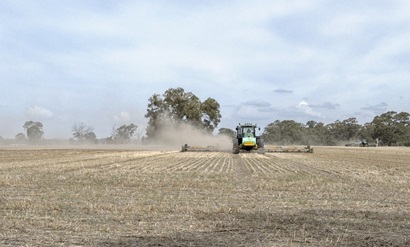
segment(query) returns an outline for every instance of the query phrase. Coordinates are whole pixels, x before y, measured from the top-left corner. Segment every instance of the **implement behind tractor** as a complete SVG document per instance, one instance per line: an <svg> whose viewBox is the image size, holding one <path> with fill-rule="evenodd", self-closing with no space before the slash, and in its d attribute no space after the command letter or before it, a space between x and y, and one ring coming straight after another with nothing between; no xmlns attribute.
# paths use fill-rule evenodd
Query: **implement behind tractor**
<svg viewBox="0 0 410 247"><path fill-rule="evenodd" d="M310 145L302 147L300 146L278 146L268 145L266 146L265 147L265 151L271 153L313 153L313 147L312 149Z"/></svg>
<svg viewBox="0 0 410 247"><path fill-rule="evenodd" d="M238 154L241 152L254 152L262 154L265 154L265 152L274 153L313 153L313 149L309 146L304 147L290 146L281 146L265 145L263 138L256 133L256 129L261 130L256 124L247 123L243 124L239 124L236 128L236 137L233 138L232 143L232 154ZM214 146L191 146L187 144L183 144L181 150L183 152L225 152L230 151L225 149L220 149L218 145Z"/></svg>
<svg viewBox="0 0 410 247"><path fill-rule="evenodd" d="M313 149L309 146L304 147L290 146L279 146L265 145L264 141L262 137L256 135L256 131L257 125L253 124L245 123L247 124L239 124L236 128L236 138L233 139L233 153L237 154L241 152L248 152L255 151L258 153L264 154L265 152L272 153L313 153ZM260 130L260 128L257 129Z"/></svg>
<svg viewBox="0 0 410 247"><path fill-rule="evenodd" d="M184 152L215 152L220 151L218 145L216 146L190 146L187 144L183 144L182 147L181 151Z"/></svg>

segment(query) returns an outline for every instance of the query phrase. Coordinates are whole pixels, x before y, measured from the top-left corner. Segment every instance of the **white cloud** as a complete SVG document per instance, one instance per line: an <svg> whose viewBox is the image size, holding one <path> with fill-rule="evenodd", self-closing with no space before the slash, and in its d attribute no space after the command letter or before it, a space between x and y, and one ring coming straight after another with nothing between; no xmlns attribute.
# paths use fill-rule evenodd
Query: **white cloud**
<svg viewBox="0 0 410 247"><path fill-rule="evenodd" d="M118 115L114 116L114 119L116 122L120 122L121 123L129 121L131 118L131 117L130 113L123 111Z"/></svg>
<svg viewBox="0 0 410 247"><path fill-rule="evenodd" d="M309 104L304 100L303 100L298 103L297 108L306 114L309 115L317 117L322 117L322 114L313 110Z"/></svg>
<svg viewBox="0 0 410 247"><path fill-rule="evenodd" d="M60 117L71 123L80 118L95 119L95 129L103 129L112 124L124 124L132 120L142 125L146 122L143 111L151 94L164 92L167 88L180 86L204 99L211 96L223 105L238 106L224 110L221 126L226 121L260 120L320 118L333 121L356 112L372 112L371 109L404 111L410 107L409 102L397 97L410 90L408 73L409 63L410 4L406 1L380 2L374 3L370 0L359 2L352 1L328 2L321 0L310 0L295 2L284 0L228 1L191 3L186 1L74 1L49 1L46 8L39 2L7 1L1 4L0 15L4 21L0 22L0 58L0 76L6 83L0 84L0 91L8 93L0 109L6 118L11 119L11 113L36 117L57 119L50 110L37 106L25 108L36 104L55 107ZM385 102L389 107L377 106L375 102Z"/></svg>

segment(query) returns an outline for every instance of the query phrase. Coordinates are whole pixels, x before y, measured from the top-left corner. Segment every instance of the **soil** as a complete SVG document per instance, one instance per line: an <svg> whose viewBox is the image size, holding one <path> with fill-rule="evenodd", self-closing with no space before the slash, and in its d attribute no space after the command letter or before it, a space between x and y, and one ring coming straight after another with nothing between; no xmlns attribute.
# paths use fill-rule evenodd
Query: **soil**
<svg viewBox="0 0 410 247"><path fill-rule="evenodd" d="M133 147L111 149L43 148L8 148L0 148L0 246L7 246L410 246L410 148L314 147L315 153L241 153L236 155L222 152L182 152L170 150L139 150Z"/></svg>

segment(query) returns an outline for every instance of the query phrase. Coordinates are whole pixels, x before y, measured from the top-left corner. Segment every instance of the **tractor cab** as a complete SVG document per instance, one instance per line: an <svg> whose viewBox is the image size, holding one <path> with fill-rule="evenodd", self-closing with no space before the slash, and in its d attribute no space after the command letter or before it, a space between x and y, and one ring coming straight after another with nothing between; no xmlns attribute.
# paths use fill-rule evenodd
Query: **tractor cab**
<svg viewBox="0 0 410 247"><path fill-rule="evenodd" d="M254 137L255 135L255 127L242 127L243 138L244 137Z"/></svg>
<svg viewBox="0 0 410 247"><path fill-rule="evenodd" d="M247 124L239 124L236 128L237 133L237 137L233 139L233 147L234 153L239 153L240 150L250 151L251 150L257 150L261 148L263 148L263 140L261 140L260 136L256 136L256 131L257 125L255 124L245 123ZM260 130L260 128L257 129Z"/></svg>
<svg viewBox="0 0 410 247"><path fill-rule="evenodd" d="M239 124L236 128L237 132L237 138L242 138L246 137L248 138L252 138L256 137L256 125L252 124L242 124L244 125Z"/></svg>

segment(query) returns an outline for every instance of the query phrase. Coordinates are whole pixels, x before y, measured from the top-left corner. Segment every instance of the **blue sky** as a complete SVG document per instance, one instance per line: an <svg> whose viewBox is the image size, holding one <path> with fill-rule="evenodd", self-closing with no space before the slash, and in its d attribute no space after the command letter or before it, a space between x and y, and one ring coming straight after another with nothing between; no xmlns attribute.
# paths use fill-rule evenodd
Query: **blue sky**
<svg viewBox="0 0 410 247"><path fill-rule="evenodd" d="M24 121L42 121L46 138L70 138L72 126L78 121L93 127L98 138L110 136L113 126L132 123L137 124L141 130L145 129L147 121L144 117L149 97L156 93L161 94L169 88L181 87L204 100L210 96L221 104L222 121L218 127L234 128L238 122L254 122L263 127L276 120L290 119L303 123L312 120L327 123L354 117L361 123L370 122L375 116L388 111L410 112L410 1L364 1L327 1L321 0L287 1L86 1L75 0L65 1L44 0L34 1L0 0L0 136L11 138L23 130Z"/></svg>

